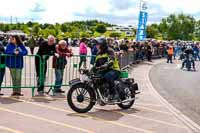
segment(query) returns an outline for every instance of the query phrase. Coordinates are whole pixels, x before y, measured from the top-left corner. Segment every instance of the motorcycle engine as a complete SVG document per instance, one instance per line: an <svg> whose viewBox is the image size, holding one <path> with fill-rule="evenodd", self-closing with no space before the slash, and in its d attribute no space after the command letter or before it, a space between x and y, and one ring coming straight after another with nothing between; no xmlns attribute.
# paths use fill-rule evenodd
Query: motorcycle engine
<svg viewBox="0 0 200 133"><path fill-rule="evenodd" d="M123 100L127 99L126 98L125 90L127 87L122 81L118 80L119 81L115 81L115 85L118 90L120 99Z"/></svg>
<svg viewBox="0 0 200 133"><path fill-rule="evenodd" d="M101 94L105 97L108 97L110 95L109 88L110 87L108 83L104 83L101 88L100 90Z"/></svg>

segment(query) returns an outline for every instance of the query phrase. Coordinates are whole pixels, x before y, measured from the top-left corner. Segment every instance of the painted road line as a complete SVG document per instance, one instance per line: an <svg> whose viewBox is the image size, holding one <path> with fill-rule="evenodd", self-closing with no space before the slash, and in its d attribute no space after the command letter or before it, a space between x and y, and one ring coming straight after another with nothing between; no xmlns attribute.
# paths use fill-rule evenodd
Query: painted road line
<svg viewBox="0 0 200 133"><path fill-rule="evenodd" d="M19 112L12 110L0 107L0 111L2 111L15 114L18 115L31 118L34 119L43 121L49 123L58 125L63 126L69 128L70 128L84 132L90 133L94 133L95 132L91 131L81 128L77 127L64 123L59 122L52 120L47 119L33 115L27 114L20 112Z"/></svg>
<svg viewBox="0 0 200 133"><path fill-rule="evenodd" d="M162 124L166 125L180 128L187 129L187 127L186 126L182 126L180 125L167 122L155 119L145 117L137 115L130 114L123 112L119 111L107 110L96 107L94 107L94 109L101 110L108 112L111 112L124 115L134 117L145 120L151 121Z"/></svg>
<svg viewBox="0 0 200 133"><path fill-rule="evenodd" d="M55 100L62 101L66 102L68 100L64 100L67 98L63 98L49 97L32 97L34 98L26 99L24 98L23 100L31 101L35 99L39 99L50 100ZM148 106L152 107L150 106L155 107L163 107L163 105L159 104L161 105L157 104L152 104L139 102L137 103L135 103L135 105L142 106ZM4 97L0 97L3 98L12 98L10 97L2 96ZM11 97L14 98L18 98L16 97Z"/></svg>
<svg viewBox="0 0 200 133"><path fill-rule="evenodd" d="M188 130L190 133L189 128L193 130L194 132L199 133L200 131L200 126L194 122L189 118L186 116L173 106L159 94L153 86L149 78L149 75L148 75L151 68L150 67L147 71L149 72L146 73L147 85L148 89L149 89L151 94L156 98L171 112L172 112L173 115L186 125L188 126Z"/></svg>
<svg viewBox="0 0 200 133"><path fill-rule="evenodd" d="M180 125L167 122L163 121L150 118L140 116L131 114L128 114L123 112L117 111L112 111L119 114L120 114L129 116L138 118L150 121L162 124L166 125L180 128L187 129L187 127L186 126L182 126Z"/></svg>
<svg viewBox="0 0 200 133"><path fill-rule="evenodd" d="M77 114L77 116L84 117L86 117L94 119L101 121L105 123L111 124L117 126L124 127L122 128L127 128L142 132L147 133L155 133L152 131L146 130L144 129L131 126L116 122L107 120L105 119L94 116L93 116L86 114ZM53 110L54 110L67 113L74 113L74 112L58 108L50 106L40 104L26 101L20 99L10 98L11 99L18 101L19 101L30 104L37 106L43 107L46 108Z"/></svg>
<svg viewBox="0 0 200 133"><path fill-rule="evenodd" d="M24 133L17 130L6 127L2 126L0 126L0 130L9 131L7 132L16 133Z"/></svg>
<svg viewBox="0 0 200 133"><path fill-rule="evenodd" d="M154 112L160 113L164 114L171 115L171 113L165 111L161 111L150 108L146 107L142 107L142 106L135 105L135 107L147 110ZM56 99L60 100L60 98L53 98ZM66 101L68 100L64 100L62 101Z"/></svg>
<svg viewBox="0 0 200 133"><path fill-rule="evenodd" d="M162 124L166 125L180 128L187 129L187 127L186 126L182 126L180 125L167 122L160 120L149 118L137 115L130 114L123 112L120 111L106 110L96 107L94 107L94 109L101 110L108 112L111 112L124 115L130 116L138 118L145 120L151 121Z"/></svg>
<svg viewBox="0 0 200 133"><path fill-rule="evenodd" d="M146 107L142 107L142 106L135 105L135 107L147 110L154 112L160 113L168 115L171 115L171 113L165 111L161 111L150 108ZM58 100L62 100L59 98L53 98L49 100L55 100L53 99ZM6 98L12 98L10 99L15 98L17 97L15 97L3 97ZM37 98L35 99L39 99L41 98ZM66 101L68 100L64 100L62 101ZM15 100L17 100L16 98ZM33 99L34 99L34 98L33 97ZM20 98L20 100L21 100L21 99ZM47 100L48 100L48 99L47 98Z"/></svg>
<svg viewBox="0 0 200 133"><path fill-rule="evenodd" d="M137 102L139 103L135 103L135 105L144 106L159 107L163 107L163 105L159 104L153 104L145 103Z"/></svg>
<svg viewBox="0 0 200 133"><path fill-rule="evenodd" d="M137 105L135 105L135 107L146 110L159 113L171 116L173 115L170 113L169 112L156 110L151 108L139 106Z"/></svg>

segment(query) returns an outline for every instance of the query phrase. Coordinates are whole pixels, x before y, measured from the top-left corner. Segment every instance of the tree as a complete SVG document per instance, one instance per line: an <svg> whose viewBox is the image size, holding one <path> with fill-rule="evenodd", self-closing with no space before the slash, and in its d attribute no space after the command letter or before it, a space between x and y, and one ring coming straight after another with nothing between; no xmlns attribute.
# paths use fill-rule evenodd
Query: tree
<svg viewBox="0 0 200 133"><path fill-rule="evenodd" d="M87 32L82 31L81 33L80 31L80 37L83 38L89 38L90 36L91 35Z"/></svg>
<svg viewBox="0 0 200 133"><path fill-rule="evenodd" d="M33 35L38 36L39 34L40 29L39 25L34 25L32 30L33 34Z"/></svg>
<svg viewBox="0 0 200 133"><path fill-rule="evenodd" d="M33 27L33 22L29 21L28 23L27 21L27 26L29 27Z"/></svg>
<svg viewBox="0 0 200 133"><path fill-rule="evenodd" d="M166 38L170 40L179 40L177 39L186 40L191 40L193 38L193 34L195 29L195 20L192 16L188 15L181 14L177 15L173 14L171 15L165 19L163 19L159 26L160 31L166 36L163 38Z"/></svg>
<svg viewBox="0 0 200 133"><path fill-rule="evenodd" d="M116 38L117 36L118 38L122 35L119 33L115 32L111 32L109 36L112 37Z"/></svg>
<svg viewBox="0 0 200 133"><path fill-rule="evenodd" d="M29 34L30 33L29 29L27 25L21 25L20 29L18 30L22 30L24 33Z"/></svg>
<svg viewBox="0 0 200 133"><path fill-rule="evenodd" d="M147 38L156 38L159 34L159 30L157 25L155 24L150 25L152 26L147 26Z"/></svg>
<svg viewBox="0 0 200 133"><path fill-rule="evenodd" d="M95 31L101 34L104 34L107 30L105 25L103 24L97 24L96 28L95 26Z"/></svg>
<svg viewBox="0 0 200 133"><path fill-rule="evenodd" d="M196 23L195 28L195 33L194 31L195 37L198 39L196 40L200 40L200 21L199 19Z"/></svg>
<svg viewBox="0 0 200 133"><path fill-rule="evenodd" d="M10 30L11 29L10 25L6 24L4 27L4 30L2 31L6 32Z"/></svg>
<svg viewBox="0 0 200 133"><path fill-rule="evenodd" d="M67 32L68 28L66 24L62 24L60 28L62 32Z"/></svg>
<svg viewBox="0 0 200 133"><path fill-rule="evenodd" d="M70 38L75 39L80 38L80 36L79 32L73 32L75 31L71 32Z"/></svg>

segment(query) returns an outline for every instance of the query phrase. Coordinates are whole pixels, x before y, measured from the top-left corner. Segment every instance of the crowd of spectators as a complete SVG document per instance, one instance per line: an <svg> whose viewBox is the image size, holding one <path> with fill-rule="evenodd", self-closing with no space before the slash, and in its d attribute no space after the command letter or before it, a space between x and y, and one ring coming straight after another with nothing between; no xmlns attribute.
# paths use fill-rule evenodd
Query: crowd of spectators
<svg viewBox="0 0 200 133"><path fill-rule="evenodd" d="M90 52L88 52L88 48L92 49L91 50L92 57L90 61L91 64L94 64L95 56L98 52L96 47L97 41L93 38L89 38L76 39L72 40L67 38L60 40L56 39L54 36L50 35L47 39L40 37L35 37L31 36L27 37L11 36L1 36L0 39L0 86L1 86L4 78L5 72L5 67L9 68L12 80L13 88L13 92L12 96L22 96L20 87L21 83L22 70L24 66L23 57L29 54L27 48L29 46L32 56L35 52L41 59L35 56L35 62L36 74L38 82L38 94L43 95L44 93L44 79L41 79L41 71L44 75L43 78L46 77L47 67L47 61L49 60L49 56L53 56L53 67L55 70L55 75L56 79L54 88L56 93L65 93L61 88L63 80L63 75L65 67L67 63L67 57L69 58L73 56L73 52L70 46L75 46L79 47L80 61L78 68L80 69L83 66L85 69L87 60L86 57ZM153 39L148 39L144 41L139 42L129 38L121 39L107 38L107 42L109 47L113 49L119 56L123 56L125 54L130 52L134 53L134 60L139 60L141 61L146 59L152 63L152 57L167 57L167 62L172 63L172 57L174 59L182 54L188 45L192 46L195 55L195 60L198 59L200 60L199 46L199 42L173 41L160 41ZM35 47L39 47L38 51L34 52ZM6 58L5 59L5 55L11 55ZM1 87L0 88L1 93Z"/></svg>

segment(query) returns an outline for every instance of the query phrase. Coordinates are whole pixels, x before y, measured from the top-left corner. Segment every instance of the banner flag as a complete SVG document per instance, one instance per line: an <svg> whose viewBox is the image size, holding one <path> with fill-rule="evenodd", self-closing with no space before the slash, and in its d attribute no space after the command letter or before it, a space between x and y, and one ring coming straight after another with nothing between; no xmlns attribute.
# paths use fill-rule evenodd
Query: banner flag
<svg viewBox="0 0 200 133"><path fill-rule="evenodd" d="M140 4L140 8L139 19L137 31L137 39L135 40L140 41L142 41L146 39L146 27L148 15L148 10L147 12L148 7L147 6L147 2L143 0L141 0Z"/></svg>

